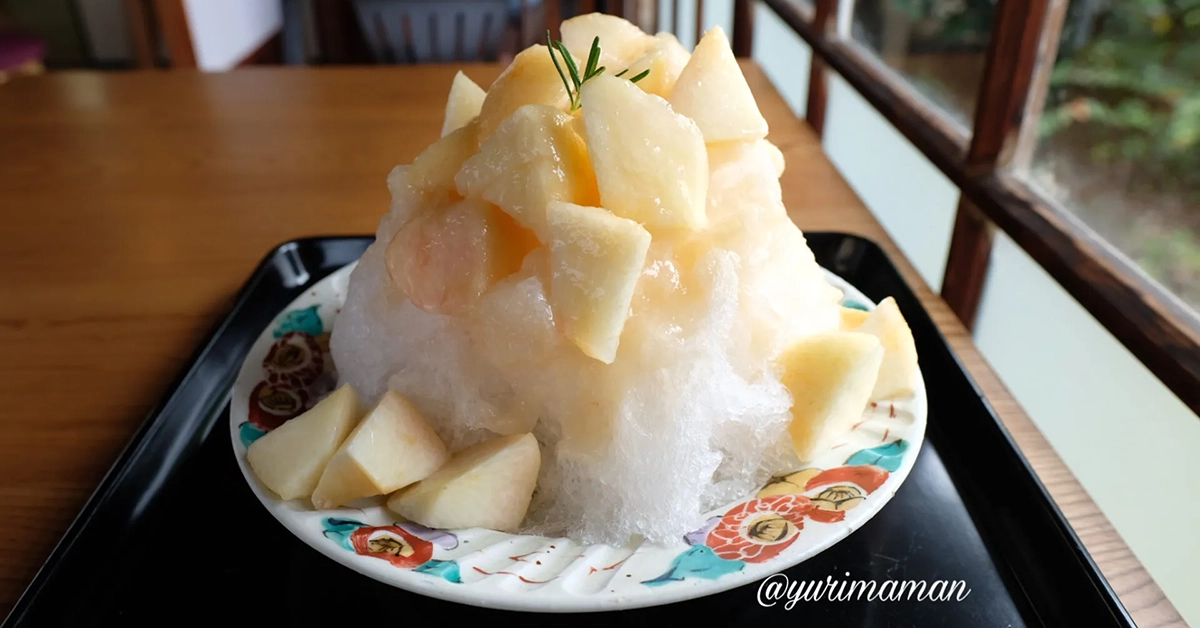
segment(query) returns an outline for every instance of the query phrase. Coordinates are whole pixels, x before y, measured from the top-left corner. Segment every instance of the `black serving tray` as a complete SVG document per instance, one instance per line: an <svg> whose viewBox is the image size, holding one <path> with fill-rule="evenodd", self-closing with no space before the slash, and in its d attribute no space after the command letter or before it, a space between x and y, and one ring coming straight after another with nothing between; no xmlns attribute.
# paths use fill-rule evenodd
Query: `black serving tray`
<svg viewBox="0 0 1200 628"><path fill-rule="evenodd" d="M292 536L258 502L241 475L232 452L227 428L229 391L247 351L275 315L312 284L361 256L371 238L317 238L292 241L271 252L247 282L229 315L215 329L163 401L140 428L2 626L351 626L393 622L597 626L693 626L1034 627L1111 627L1135 625L908 286L880 248L865 239L841 234L809 233L809 242L819 262L855 285L874 301L893 295L913 330L929 395L927 437L914 470L890 504L863 527L827 551L784 572L790 580L964 581L971 591L962 601L827 601L763 606L757 583L705 598L647 609L566 616L495 611L429 599L382 584L334 563Z"/></svg>

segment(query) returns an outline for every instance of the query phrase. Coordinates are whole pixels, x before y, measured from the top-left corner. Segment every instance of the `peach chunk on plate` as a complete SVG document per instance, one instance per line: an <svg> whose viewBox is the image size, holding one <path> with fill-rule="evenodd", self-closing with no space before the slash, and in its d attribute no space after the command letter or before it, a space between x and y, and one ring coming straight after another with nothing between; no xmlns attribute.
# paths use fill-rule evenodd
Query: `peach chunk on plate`
<svg viewBox="0 0 1200 628"><path fill-rule="evenodd" d="M496 129L516 111L523 106L533 104L561 107L566 102L568 94L557 72L547 46L534 45L518 54L487 91L479 113L479 141L486 141Z"/></svg>
<svg viewBox="0 0 1200 628"><path fill-rule="evenodd" d="M581 97L589 154L596 175L601 205L618 216L639 222L652 232L670 229L696 229L706 225L705 205L709 179L707 155L701 131L692 120L676 113L664 99L644 92L628 80L602 74L582 85Z"/></svg>
<svg viewBox="0 0 1200 628"><path fill-rule="evenodd" d="M428 477L448 460L449 454L443 441L411 404L396 392L389 391L367 415L330 459L312 495L313 506L319 510L335 508L363 498L387 494Z"/></svg>
<svg viewBox="0 0 1200 628"><path fill-rule="evenodd" d="M879 338L884 349L884 356L879 375L871 395L872 401L896 398L912 394L917 383L918 374L918 358L915 343L910 329L893 297L887 297L875 308L858 327L856 331L871 334Z"/></svg>
<svg viewBox="0 0 1200 628"><path fill-rule="evenodd" d="M481 111L487 93L461 71L456 74L452 83L446 106L442 131L442 136L446 136L477 118Z"/></svg>
<svg viewBox="0 0 1200 628"><path fill-rule="evenodd" d="M792 419L789 429L796 454L804 461L809 461L832 445L861 419L875 385L884 356L884 349L879 339L869 334L837 331L819 334L803 339L786 352L780 359L784 372L782 380L793 396Z"/></svg>
<svg viewBox="0 0 1200 628"><path fill-rule="evenodd" d="M390 509L410 520L431 528L448 529L483 528L506 532L515 532L524 519L532 498L541 464L539 444L531 433L497 438L457 452L447 464L422 481L391 496L386 504Z"/></svg>
<svg viewBox="0 0 1200 628"><path fill-rule="evenodd" d="M253 442L247 450L247 461L254 473L265 486L285 500L311 497L329 460L361 418L362 410L358 394L351 386L344 385L306 412L286 422Z"/></svg>
<svg viewBox="0 0 1200 628"><path fill-rule="evenodd" d="M591 13L568 19L561 24L562 43L575 58L587 59L593 46L593 42L598 38L603 44L598 62L598 67L605 67L607 71L616 74L628 67L629 63L654 43L654 38L632 23L618 16L598 13Z"/></svg>
<svg viewBox="0 0 1200 628"><path fill-rule="evenodd" d="M498 281L518 270L528 252L536 246L536 238L498 208L483 200L464 199L450 205L420 213L399 229L385 252L388 273L394 285L402 291L415 306L432 313L456 313L474 304L483 293Z"/></svg>
<svg viewBox="0 0 1200 628"><path fill-rule="evenodd" d="M571 116L553 107L544 105L525 105L516 110L479 149L473 156L463 162L455 177L458 192L464 196L485 200L499 207L546 242L546 207L553 201L593 203L597 196L595 179L584 142L575 132Z"/></svg>
<svg viewBox="0 0 1200 628"><path fill-rule="evenodd" d="M644 77L635 84L644 91L668 99L680 75L690 59L691 55L671 33L659 33L643 54L631 62L625 72L624 76L637 77L646 73Z"/></svg>
<svg viewBox="0 0 1200 628"><path fill-rule="evenodd" d="M742 141L763 139L768 133L768 125L760 112L754 97L731 49L728 38L720 27L715 27L704 36L679 76L670 97L670 101L676 112L694 120L708 143L737 140Z"/></svg>
<svg viewBox="0 0 1200 628"><path fill-rule="evenodd" d="M587 355L605 363L613 363L638 279L641 274L651 240L650 234L636 222L616 216L603 208L585 207L560 202L548 205L548 218L551 237L551 304L558 328Z"/></svg>
<svg viewBox="0 0 1200 628"><path fill-rule="evenodd" d="M477 151L478 120L472 120L433 143L421 153L405 171L405 178L409 185L418 190L427 194L440 193L447 196L457 193L455 178L462 166Z"/></svg>

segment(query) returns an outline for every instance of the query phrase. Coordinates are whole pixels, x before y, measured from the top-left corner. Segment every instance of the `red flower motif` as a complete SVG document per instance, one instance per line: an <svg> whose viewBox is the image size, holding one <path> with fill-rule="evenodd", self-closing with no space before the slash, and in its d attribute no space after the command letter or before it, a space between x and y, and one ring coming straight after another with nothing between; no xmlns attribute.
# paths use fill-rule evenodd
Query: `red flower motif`
<svg viewBox="0 0 1200 628"><path fill-rule="evenodd" d="M248 418L250 422L264 430L269 431L274 429L288 420L302 414L306 408L309 397L307 391L294 389L282 386L275 386L263 381L258 384L250 393Z"/></svg>
<svg viewBox="0 0 1200 628"><path fill-rule="evenodd" d="M780 554L798 539L806 518L819 523L836 523L844 520L846 511L856 507L887 480L889 473L884 469L869 465L839 467L823 471L813 469L800 471L776 480L767 487L773 493L748 501L729 510L706 537L704 543L721 558L752 563L764 562Z"/></svg>
<svg viewBox="0 0 1200 628"><path fill-rule="evenodd" d="M835 523L843 521L845 517L845 511L839 511L819 509L814 509L810 514L811 519L819 523Z"/></svg>
<svg viewBox="0 0 1200 628"><path fill-rule="evenodd" d="M845 512L863 502L865 498L885 482L889 475L887 471L879 467L867 465L834 468L821 472L806 483L804 488L807 493L820 488L826 489L811 498L816 508L808 514L812 520L823 523L834 523L844 520Z"/></svg>
<svg viewBox="0 0 1200 628"><path fill-rule="evenodd" d="M871 465L859 465L839 467L821 472L806 483L805 490L811 490L816 488L849 482L857 485L870 494L879 488L889 477L889 473L883 468Z"/></svg>
<svg viewBox="0 0 1200 628"><path fill-rule="evenodd" d="M433 554L433 544L417 537L397 526L381 526L377 527L362 527L350 534L350 541L357 554L382 559L399 568L415 568L431 559Z"/></svg>
<svg viewBox="0 0 1200 628"><path fill-rule="evenodd" d="M752 563L764 562L776 556L793 543L803 528L804 518L816 508L809 498L801 495L774 495L748 501L733 508L725 514L704 543L721 558Z"/></svg>
<svg viewBox="0 0 1200 628"><path fill-rule="evenodd" d="M323 351L316 338L306 332L288 332L273 343L263 362L267 383L297 389L305 388L316 380L324 370L324 360Z"/></svg>

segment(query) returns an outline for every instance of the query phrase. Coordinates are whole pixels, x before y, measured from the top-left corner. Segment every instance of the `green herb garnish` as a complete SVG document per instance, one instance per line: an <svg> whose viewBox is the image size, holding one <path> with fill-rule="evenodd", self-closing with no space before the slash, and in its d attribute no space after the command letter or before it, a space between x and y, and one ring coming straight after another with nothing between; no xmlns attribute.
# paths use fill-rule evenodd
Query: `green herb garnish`
<svg viewBox="0 0 1200 628"><path fill-rule="evenodd" d="M630 79L630 82L636 83L644 78L649 75L650 71L651 70L647 69ZM622 76L628 72L628 69L626 69L616 75L618 77Z"/></svg>
<svg viewBox="0 0 1200 628"><path fill-rule="evenodd" d="M607 69L603 66L597 67L601 52L599 37L594 37L584 71L581 77L578 67L570 53L562 42L552 39L550 31L546 30L547 45L553 62L567 91L571 104L571 111L575 111L581 107L580 89L585 82L601 74ZM647 69L629 80L634 83L643 79L651 72ZM627 73L627 69L616 75L620 77ZM562 59L561 64L559 59L560 55Z"/></svg>

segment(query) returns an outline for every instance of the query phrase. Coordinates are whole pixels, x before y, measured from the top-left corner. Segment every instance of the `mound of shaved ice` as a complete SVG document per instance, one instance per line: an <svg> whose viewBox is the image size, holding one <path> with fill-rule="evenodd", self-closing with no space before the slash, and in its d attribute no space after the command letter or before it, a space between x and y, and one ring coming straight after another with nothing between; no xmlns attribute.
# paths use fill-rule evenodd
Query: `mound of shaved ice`
<svg viewBox="0 0 1200 628"><path fill-rule="evenodd" d="M722 31L707 33L693 58L673 39L650 37L621 19L579 19L561 29L580 42L608 41L613 63L645 62L657 78L638 87L611 68L582 89L576 113L544 46L520 52L484 96L452 89L446 115L465 121L407 167L398 167L387 177L393 203L350 279L345 305L335 322L330 348L340 377L370 404L390 388L410 399L454 451L500 435L534 433L543 449L538 487L521 532L611 544L676 541L702 524L705 513L751 493L771 475L799 465L788 434L793 396L781 382L776 359L799 339L839 328L839 292L828 284L802 234L786 215L781 196L782 154L764 136L768 130ZM671 108L671 89L680 96L689 118ZM587 50L573 51L581 64Z"/></svg>
<svg viewBox="0 0 1200 628"><path fill-rule="evenodd" d="M771 362L794 339L837 328L839 292L827 283L802 235L784 212L779 185L783 157L764 139L727 148L710 148L710 187L707 199L708 227L701 231L654 239L612 365L588 357L556 330L548 293L547 251L541 248L528 255L521 270L491 287L474 306L452 316L426 312L413 305L389 280L384 253L396 230L427 201L407 185L400 166L387 179L394 200L371 245L351 275L347 298L333 330L331 349L342 382L352 384L369 403L391 388L408 397L454 450L497 436L533 431L543 448L539 486L522 532L574 538L580 542L622 544L641 537L652 542L674 541L703 523L703 513L751 493L773 473L796 468L787 433L791 398Z"/></svg>

